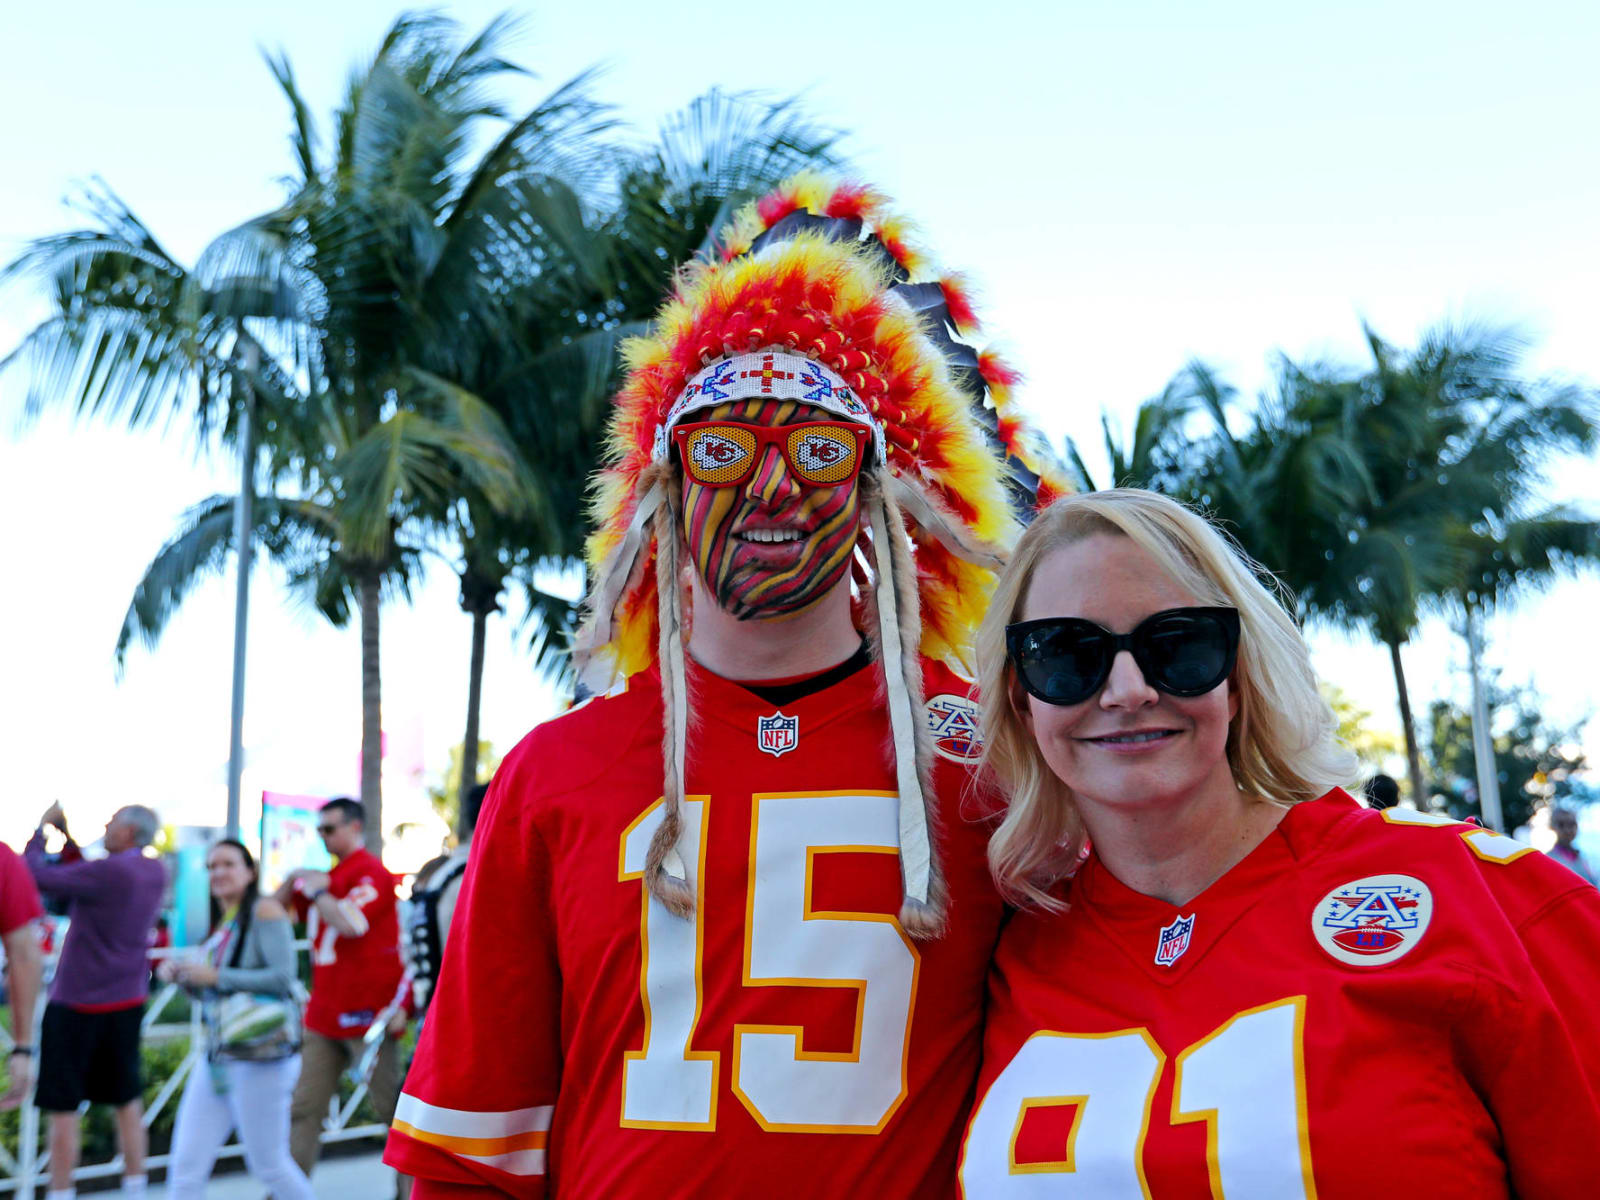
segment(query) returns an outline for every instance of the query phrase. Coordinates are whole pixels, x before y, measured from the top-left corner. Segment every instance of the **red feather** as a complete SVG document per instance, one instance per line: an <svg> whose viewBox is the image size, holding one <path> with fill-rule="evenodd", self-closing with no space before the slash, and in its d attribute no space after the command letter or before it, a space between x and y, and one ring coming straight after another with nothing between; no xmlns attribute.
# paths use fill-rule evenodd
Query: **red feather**
<svg viewBox="0 0 1600 1200"><path fill-rule="evenodd" d="M1012 387L1021 382L1022 376L1018 371L1004 363L997 355L990 351L985 351L979 355L979 371L983 378L992 386Z"/></svg>
<svg viewBox="0 0 1600 1200"><path fill-rule="evenodd" d="M1037 511L1042 511L1064 495L1068 494L1053 487L1047 480L1041 479L1038 486L1035 506Z"/></svg>
<svg viewBox="0 0 1600 1200"><path fill-rule="evenodd" d="M997 422L997 435L1008 453L1015 453L1018 447L1018 438L1024 427L1022 420L1015 416L1001 416Z"/></svg>
<svg viewBox="0 0 1600 1200"><path fill-rule="evenodd" d="M846 182L838 185L828 202L825 215L831 218L844 219L865 217L877 199L865 184Z"/></svg>
<svg viewBox="0 0 1600 1200"><path fill-rule="evenodd" d="M952 274L939 281L950 314L960 332L967 333L979 329L981 325L972 305L967 283L961 276Z"/></svg>
<svg viewBox="0 0 1600 1200"><path fill-rule="evenodd" d="M903 239L893 234L884 235L880 230L880 241L886 251L903 267L906 267L912 253L910 248Z"/></svg>
<svg viewBox="0 0 1600 1200"><path fill-rule="evenodd" d="M792 191L781 190L770 193L757 203L757 214L768 228L799 208L798 202Z"/></svg>

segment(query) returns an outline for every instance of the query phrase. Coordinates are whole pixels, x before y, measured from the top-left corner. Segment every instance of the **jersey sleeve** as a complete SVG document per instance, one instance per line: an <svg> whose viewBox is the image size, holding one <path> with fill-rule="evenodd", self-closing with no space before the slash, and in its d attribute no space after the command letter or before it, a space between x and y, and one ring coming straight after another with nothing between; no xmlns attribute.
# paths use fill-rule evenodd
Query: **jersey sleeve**
<svg viewBox="0 0 1600 1200"><path fill-rule="evenodd" d="M560 1026L561 985L550 904L550 858L536 821L537 798L528 786L530 753L514 754L497 773L476 832L438 982L387 1143L385 1161L416 1180L414 1198L505 1195L530 1200L545 1196L546 1144L561 1071Z"/></svg>
<svg viewBox="0 0 1600 1200"><path fill-rule="evenodd" d="M349 940L364 937L375 927L384 929L388 917L394 913L397 904L394 878L379 863L371 871L362 873L336 901L340 912L356 932L350 935L340 935Z"/></svg>
<svg viewBox="0 0 1600 1200"><path fill-rule="evenodd" d="M8 846L0 845L0 935L7 935L42 916L43 912L39 895L32 878L23 862Z"/></svg>
<svg viewBox="0 0 1600 1200"><path fill-rule="evenodd" d="M1600 892L1581 882L1572 887L1557 865L1534 854L1511 866L1548 879L1547 899L1517 925L1534 978L1501 989L1492 1028L1481 1031L1486 1041L1498 1048L1496 1069L1487 1081L1489 1106L1499 1124L1514 1192L1519 1195L1574 1195L1586 1192L1592 1175L1592 1150L1600 1130L1600 989Z"/></svg>

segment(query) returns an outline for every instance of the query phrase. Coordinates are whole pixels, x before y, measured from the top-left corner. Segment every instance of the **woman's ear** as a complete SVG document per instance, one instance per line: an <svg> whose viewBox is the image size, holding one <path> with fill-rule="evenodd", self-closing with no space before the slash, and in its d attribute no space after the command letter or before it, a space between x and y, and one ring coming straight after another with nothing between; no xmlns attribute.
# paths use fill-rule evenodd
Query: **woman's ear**
<svg viewBox="0 0 1600 1200"><path fill-rule="evenodd" d="M1014 671L1008 667L1006 674L1007 693L1013 712L1031 737L1034 734L1029 697Z"/></svg>

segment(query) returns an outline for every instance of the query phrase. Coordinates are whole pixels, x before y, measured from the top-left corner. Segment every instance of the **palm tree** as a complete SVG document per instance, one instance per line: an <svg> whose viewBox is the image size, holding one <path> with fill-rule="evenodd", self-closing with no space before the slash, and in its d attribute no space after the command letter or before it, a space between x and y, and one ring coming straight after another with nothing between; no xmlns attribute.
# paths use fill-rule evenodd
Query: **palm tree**
<svg viewBox="0 0 1600 1200"><path fill-rule="evenodd" d="M1579 398L1567 389L1551 389L1519 378L1525 344L1513 329L1441 326L1428 332L1412 354L1399 353L1369 328L1365 330L1374 363L1361 382L1369 400L1360 413L1361 439L1372 481L1369 503L1350 515L1350 547L1343 556L1362 596L1346 610L1365 620L1388 648L1395 673L1413 793L1420 804L1427 794L1400 652L1424 612L1453 596L1464 598L1486 582L1480 563L1500 549L1495 543L1515 522L1533 515L1530 503L1548 452L1592 446L1595 429Z"/></svg>
<svg viewBox="0 0 1600 1200"><path fill-rule="evenodd" d="M1462 631L1467 641L1472 692L1472 729L1482 815L1494 827L1503 825L1498 770L1490 727L1490 690L1483 681L1481 628L1483 612L1600 560L1600 522L1575 507L1541 502L1546 465L1553 454L1589 452L1600 435L1591 398L1571 385L1524 388L1510 372L1509 396L1478 415L1478 426L1462 459L1466 471L1490 490L1493 503L1485 507L1468 487L1454 534L1463 544L1467 563L1460 579L1435 600L1462 614Z"/></svg>
<svg viewBox="0 0 1600 1200"><path fill-rule="evenodd" d="M325 162L286 58L272 65L293 112L300 180L288 203L255 224L263 257L295 263L308 283L316 353L311 398L322 419L303 426L302 486L336 517L331 538L323 527L334 579L354 594L363 629L361 797L369 810L368 843L381 840L381 724L378 631L383 589L404 586L405 565L423 537L441 528L464 483L493 511L515 515L548 512L547 495L522 462L495 407L466 385L504 367L503 346L516 343L525 309L514 299L533 277L565 278L586 267L581 217L585 194L596 184L596 139L612 125L605 108L589 96L590 76L579 76L518 118L507 113L491 95L491 85L518 71L500 53L514 23L502 16L464 42L456 23L439 14L404 14L392 25L370 65L352 78L334 121L333 151ZM486 123L497 130L487 149L474 158L468 151L476 130Z"/></svg>
<svg viewBox="0 0 1600 1200"><path fill-rule="evenodd" d="M517 519L494 514L468 490L450 516L463 610L473 619L462 780L463 792L475 783L486 623L510 585L524 595L537 663L554 679L567 679L566 642L576 615L576 604L539 586L542 574L581 566L587 518L583 505L586 483L601 459L609 397L618 382L618 345L624 337L640 333L667 291L676 265L710 248L710 238L737 207L803 167L838 165L832 149L841 135L814 123L792 100L774 103L712 90L665 120L653 144L617 152L606 206L588 213L574 195L548 187L530 199L547 239L540 249L541 270L508 285L505 302L516 315L514 336L500 339L454 376L503 415L531 472L541 481L546 507Z"/></svg>
<svg viewBox="0 0 1600 1200"><path fill-rule="evenodd" d="M1581 389L1524 382L1518 371L1524 346L1512 330L1439 328L1406 355L1366 330L1374 365L1367 371L1278 359L1273 380L1237 436L1229 426L1236 392L1201 362L1192 363L1139 412L1133 442L1124 449L1107 430L1107 452L1115 480L1168 490L1208 512L1292 592L1298 616L1370 633L1388 647L1406 744L1411 791L1420 804L1427 797L1402 651L1424 615L1443 607L1474 614L1497 598L1596 559L1600 527L1587 513L1539 504L1545 462L1555 453L1590 451L1598 439L1592 397ZM1213 428L1206 438L1189 438L1188 413L1207 411ZM1083 487L1094 483L1071 444L1067 453Z"/></svg>
<svg viewBox="0 0 1600 1200"><path fill-rule="evenodd" d="M1390 647L1410 761L1419 761L1399 648L1414 630L1427 589L1447 577L1452 545L1425 532L1444 517L1440 497L1428 490L1399 492L1385 470L1394 460L1378 461L1382 451L1416 461L1427 438L1424 428L1399 407L1398 390L1377 388L1345 369L1323 364L1299 364L1279 355L1271 384L1259 398L1241 434L1229 427L1237 392L1202 363L1192 363L1184 385L1195 406L1211 415L1212 433L1193 442L1170 489L1219 521L1251 557L1287 587L1298 620L1323 619L1334 625L1371 631ZM1411 775L1416 796L1422 796L1420 768Z"/></svg>
<svg viewBox="0 0 1600 1200"><path fill-rule="evenodd" d="M1373 366L1358 376L1342 370L1286 368L1276 412L1268 412L1257 439L1279 446L1278 484L1260 510L1272 514L1285 536L1265 560L1297 590L1304 610L1341 626L1369 631L1387 647L1395 680L1412 794L1420 805L1427 795L1402 652L1424 616L1453 598L1465 606L1489 584L1502 588L1521 570L1539 571L1537 546L1579 548L1592 534L1568 514L1536 512L1535 498L1547 454L1592 447L1596 433L1583 392L1525 382L1518 375L1524 344L1510 329L1441 327L1428 332L1412 353L1399 352L1366 328Z"/></svg>
<svg viewBox="0 0 1600 1200"><path fill-rule="evenodd" d="M47 404L67 403L77 414L124 419L132 428L177 418L189 421L201 445L217 432L241 457L241 514L247 514L255 483L260 435L265 431L269 445L279 424L294 417L290 376L302 345L300 295L275 264L251 263L234 252L248 231L230 230L208 246L191 270L177 261L109 187L98 181L81 197L91 225L32 241L0 274L0 280L29 275L44 286L52 311L0 364L27 376L24 413L29 418ZM237 834L242 746L244 648L249 549L246 541L238 572L230 731L227 829ZM263 354L263 341L277 353Z"/></svg>
<svg viewBox="0 0 1600 1200"><path fill-rule="evenodd" d="M443 520L454 486L465 480L491 507L515 514L537 511L543 500L492 406L454 382L514 331L517 311L504 300L518 280L539 272L545 245L558 243L598 169L591 148L611 122L581 76L514 120L489 95L490 85L515 70L498 52L512 25L502 17L465 42L447 17L409 14L396 19L370 63L352 77L334 121L331 153L325 155L286 58L268 59L291 108L297 177L287 203L218 239L191 276L165 254L131 214L107 198L100 227L35 243L10 270L48 271L59 310L4 361L29 365L33 405L71 385L81 411L119 410L138 422L189 401L199 430L238 428L242 349L249 340L264 350L247 382L271 402L259 427L273 483L294 483L298 498L266 497L256 527L331 618L359 611L362 623L362 798L369 808L368 843L381 840L379 614L384 592L404 594L423 539ZM228 502L219 497L195 509L140 583L122 637L157 634L188 586L178 575L216 564ZM482 125L498 126L498 137L475 159L468 144Z"/></svg>

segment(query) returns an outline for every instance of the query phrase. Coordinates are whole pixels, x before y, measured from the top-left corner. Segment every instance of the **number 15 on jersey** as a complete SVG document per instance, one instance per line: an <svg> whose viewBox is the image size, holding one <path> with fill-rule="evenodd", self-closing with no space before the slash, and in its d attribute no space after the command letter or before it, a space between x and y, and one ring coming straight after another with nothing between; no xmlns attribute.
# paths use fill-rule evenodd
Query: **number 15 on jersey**
<svg viewBox="0 0 1600 1200"><path fill-rule="evenodd" d="M892 916L875 912L817 911L812 904L813 867L819 855L898 853L897 801L892 792L762 793L750 797L750 846L741 988L851 988L859 994L853 1050L834 1052L807 1050L805 1026L737 1023L732 1030L732 1064L724 1064L720 1052L693 1049L704 1006L704 876L708 820L716 820L708 796L690 797L683 806L684 845L695 847L696 911L690 919L675 917L641 888L641 991L645 1028L643 1048L625 1055L621 1124L625 1127L694 1130L716 1129L720 1074L728 1069L730 1090L763 1130L781 1133L875 1133L881 1131L906 1097L910 1026L921 956ZM641 880L649 846L663 816L658 800L622 834L618 880Z"/></svg>

